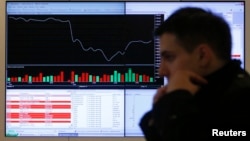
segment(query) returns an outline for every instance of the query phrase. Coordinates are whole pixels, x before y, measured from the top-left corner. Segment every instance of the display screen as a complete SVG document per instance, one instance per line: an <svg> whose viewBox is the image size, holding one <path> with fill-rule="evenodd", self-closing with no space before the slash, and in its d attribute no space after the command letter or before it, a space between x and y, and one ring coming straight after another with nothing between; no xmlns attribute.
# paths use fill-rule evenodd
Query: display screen
<svg viewBox="0 0 250 141"><path fill-rule="evenodd" d="M158 87L167 84L167 81L160 77L158 73L160 58L159 39L153 35L155 29L172 13L179 8L189 6L205 8L221 16L229 23L233 40L232 57L241 60L244 69L244 2L132 2L119 1L115 2L6 2L6 128L6 136L87 136L94 137L107 136L112 137L143 136L139 123L142 116L151 109L153 97Z"/></svg>

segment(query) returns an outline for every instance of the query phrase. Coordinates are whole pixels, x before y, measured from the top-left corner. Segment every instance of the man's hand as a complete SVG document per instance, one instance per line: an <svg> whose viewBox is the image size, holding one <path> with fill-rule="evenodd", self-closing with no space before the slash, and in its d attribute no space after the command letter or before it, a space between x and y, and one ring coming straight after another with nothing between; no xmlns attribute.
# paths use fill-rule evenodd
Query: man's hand
<svg viewBox="0 0 250 141"><path fill-rule="evenodd" d="M153 103L156 103L161 97L167 93L167 86L165 86L158 88L158 89L153 99Z"/></svg>
<svg viewBox="0 0 250 141"><path fill-rule="evenodd" d="M190 92L190 93L194 95L199 89L200 87L200 85L207 84L207 81L203 78L197 74L193 72L187 71L176 71L171 77L168 81L168 85L166 86L160 87L157 91L157 92L154 97L153 102L154 103L155 103L163 96L175 90L186 90Z"/></svg>
<svg viewBox="0 0 250 141"><path fill-rule="evenodd" d="M167 92L167 93L171 92L175 90L180 90L180 89L189 91L190 93L194 95L199 90L200 86L200 85L207 84L207 82L204 78L197 74L193 72L189 71L176 71L171 77L168 81Z"/></svg>

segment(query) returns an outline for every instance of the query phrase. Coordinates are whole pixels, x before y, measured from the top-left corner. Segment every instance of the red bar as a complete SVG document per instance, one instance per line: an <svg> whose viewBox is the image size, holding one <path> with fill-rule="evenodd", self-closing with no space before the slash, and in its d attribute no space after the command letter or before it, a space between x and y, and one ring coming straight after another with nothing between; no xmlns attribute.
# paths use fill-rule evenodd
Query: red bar
<svg viewBox="0 0 250 141"><path fill-rule="evenodd" d="M39 77L36 77L36 82L39 82Z"/></svg>
<svg viewBox="0 0 250 141"><path fill-rule="evenodd" d="M20 105L22 106L18 105L7 105L7 108L14 109L18 109L24 107L29 108L40 109L44 109L45 107L45 105Z"/></svg>
<svg viewBox="0 0 250 141"><path fill-rule="evenodd" d="M71 82L75 82L74 81L75 72L73 71L71 71Z"/></svg>
<svg viewBox="0 0 250 141"><path fill-rule="evenodd" d="M5 122L10 123L19 123L21 121L12 121L8 120Z"/></svg>
<svg viewBox="0 0 250 141"><path fill-rule="evenodd" d="M43 74L41 73L39 73L39 82L43 82Z"/></svg>
<svg viewBox="0 0 250 141"><path fill-rule="evenodd" d="M52 103L71 103L71 101L69 100L67 101L63 100L65 101L61 100L54 100L50 101L36 100L7 100L8 103L17 103L28 102L43 103L47 103L45 102Z"/></svg>
<svg viewBox="0 0 250 141"><path fill-rule="evenodd" d="M28 75L25 75L25 82L28 82Z"/></svg>
<svg viewBox="0 0 250 141"><path fill-rule="evenodd" d="M21 118L19 117L28 118L43 118L43 119L48 117L60 119L64 118L62 119L69 118L67 119L71 118L71 114L69 113L45 113L47 114L43 113L27 113L23 114L15 113L7 113L7 118Z"/></svg>
<svg viewBox="0 0 250 141"><path fill-rule="evenodd" d="M43 123L49 122L52 123L71 123L71 121L58 121L50 120L52 121L48 120L50 121L43 121ZM34 123L37 121L30 121Z"/></svg>
<svg viewBox="0 0 250 141"><path fill-rule="evenodd" d="M22 78L22 82L25 82L25 80L26 79Z"/></svg>
<svg viewBox="0 0 250 141"><path fill-rule="evenodd" d="M52 103L71 103L71 102L69 99L68 101L64 100L65 101L61 100L54 100L50 101L36 100L8 100L5 102L12 103L18 103L27 102L42 103L47 103L45 102Z"/></svg>
<svg viewBox="0 0 250 141"><path fill-rule="evenodd" d="M18 77L15 77L15 82L18 82Z"/></svg>
<svg viewBox="0 0 250 141"><path fill-rule="evenodd" d="M233 57L240 57L240 54L232 54L234 55L230 55Z"/></svg>
<svg viewBox="0 0 250 141"><path fill-rule="evenodd" d="M19 109L20 106L18 105L7 105L7 108L14 109Z"/></svg>
<svg viewBox="0 0 250 141"><path fill-rule="evenodd" d="M21 121L16 120L18 121L13 121L7 120L7 123L19 123Z"/></svg>
<svg viewBox="0 0 250 141"><path fill-rule="evenodd" d="M143 82L146 82L146 75L143 74Z"/></svg>
<svg viewBox="0 0 250 141"><path fill-rule="evenodd" d="M7 113L6 116L7 114L7 118L19 118L19 113Z"/></svg>
<svg viewBox="0 0 250 141"><path fill-rule="evenodd" d="M124 82L124 74L122 74L121 77L121 82Z"/></svg>
<svg viewBox="0 0 250 141"><path fill-rule="evenodd" d="M78 82L82 82L82 78L80 76L78 79Z"/></svg>
<svg viewBox="0 0 250 141"><path fill-rule="evenodd" d="M44 123L48 122L53 123L71 123L71 121L56 121L52 120L50 121L41 120L37 121L39 120L33 121L29 120L25 121L15 120L7 120L8 123L18 123L22 122L31 123Z"/></svg>
<svg viewBox="0 0 250 141"><path fill-rule="evenodd" d="M71 105L52 105L52 108L55 109L71 109Z"/></svg>
<svg viewBox="0 0 250 141"><path fill-rule="evenodd" d="M96 82L96 76L93 76L93 81L91 82Z"/></svg>
<svg viewBox="0 0 250 141"><path fill-rule="evenodd" d="M53 82L57 82L56 76L53 76Z"/></svg>
<svg viewBox="0 0 250 141"><path fill-rule="evenodd" d="M32 77L32 82L35 82L35 77Z"/></svg>
<svg viewBox="0 0 250 141"><path fill-rule="evenodd" d="M60 109L70 109L71 107L71 105L32 105L26 104L28 105L21 105L23 106L17 105L7 105L7 108L14 109L18 109L24 107L26 107L32 109L43 109L47 108Z"/></svg>
<svg viewBox="0 0 250 141"><path fill-rule="evenodd" d="M45 113L26 113L25 114L19 114L22 116L23 115L25 119L26 118L44 118L42 119L46 118L45 115Z"/></svg>
<svg viewBox="0 0 250 141"><path fill-rule="evenodd" d="M71 123L71 121L50 121L53 123Z"/></svg>
<svg viewBox="0 0 250 141"><path fill-rule="evenodd" d="M27 123L44 123L48 121L32 121L28 120L30 121L24 121ZM21 122L23 122L22 120Z"/></svg>
<svg viewBox="0 0 250 141"><path fill-rule="evenodd" d="M61 82L65 81L64 80L64 72L62 70L60 73Z"/></svg>
<svg viewBox="0 0 250 141"><path fill-rule="evenodd" d="M146 76L146 81L149 82L149 76Z"/></svg>
<svg viewBox="0 0 250 141"><path fill-rule="evenodd" d="M104 79L100 78L100 82L103 82L103 80Z"/></svg>
<svg viewBox="0 0 250 141"><path fill-rule="evenodd" d="M107 82L107 75L105 74L103 74L103 81L106 82Z"/></svg>
<svg viewBox="0 0 250 141"><path fill-rule="evenodd" d="M59 74L57 77L57 82L61 82L61 79Z"/></svg>
<svg viewBox="0 0 250 141"><path fill-rule="evenodd" d="M85 82L85 73L82 72L81 75L82 82Z"/></svg>
<svg viewBox="0 0 250 141"><path fill-rule="evenodd" d="M61 119L61 118L64 119L69 118L67 119L71 118L71 113L50 113L49 116L52 116L53 119L57 118L58 120L58 118Z"/></svg>
<svg viewBox="0 0 250 141"><path fill-rule="evenodd" d="M85 79L86 81L84 82L88 82L89 78L89 74L87 73L85 73L85 77L86 75Z"/></svg>
<svg viewBox="0 0 250 141"><path fill-rule="evenodd" d="M136 82L139 82L139 74L136 73Z"/></svg>
<svg viewBox="0 0 250 141"><path fill-rule="evenodd" d="M106 82L110 82L110 75L107 75L107 78Z"/></svg>
<svg viewBox="0 0 250 141"><path fill-rule="evenodd" d="M71 101L62 101L56 100L58 101L55 100L53 101L49 101L47 102L54 103L71 103ZM45 100L44 102L46 102Z"/></svg>

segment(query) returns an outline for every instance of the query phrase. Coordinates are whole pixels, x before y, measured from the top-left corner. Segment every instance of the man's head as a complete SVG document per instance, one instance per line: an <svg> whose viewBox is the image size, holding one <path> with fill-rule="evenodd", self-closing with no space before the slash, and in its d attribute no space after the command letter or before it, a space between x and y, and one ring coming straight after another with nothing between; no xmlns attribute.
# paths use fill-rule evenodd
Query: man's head
<svg viewBox="0 0 250 141"><path fill-rule="evenodd" d="M186 8L182 8L174 12L156 31L156 35L160 37L161 63L159 71L160 75L163 76L171 77L171 74L180 69L183 70L189 70L199 74L203 76L207 75L214 71L220 67L231 59L231 37L230 30L229 26L224 19L212 13L205 10L198 8L194 8L188 7Z"/></svg>

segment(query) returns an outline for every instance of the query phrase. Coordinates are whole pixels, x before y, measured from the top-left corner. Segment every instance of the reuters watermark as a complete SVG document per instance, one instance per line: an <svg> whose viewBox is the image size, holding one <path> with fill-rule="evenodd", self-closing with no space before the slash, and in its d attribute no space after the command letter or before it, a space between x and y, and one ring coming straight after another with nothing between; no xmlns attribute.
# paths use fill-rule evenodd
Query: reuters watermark
<svg viewBox="0 0 250 141"><path fill-rule="evenodd" d="M235 131L231 129L229 130L225 130L227 131L223 130L223 131L218 129L212 129L212 136L247 136L247 132L245 131Z"/></svg>

